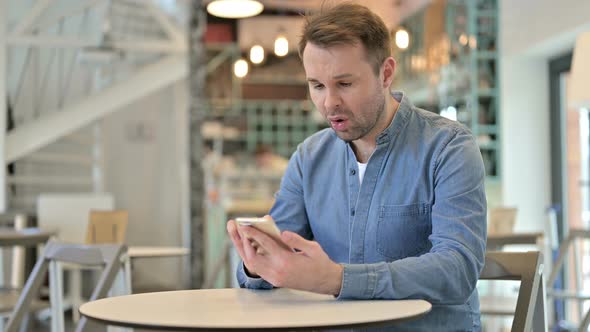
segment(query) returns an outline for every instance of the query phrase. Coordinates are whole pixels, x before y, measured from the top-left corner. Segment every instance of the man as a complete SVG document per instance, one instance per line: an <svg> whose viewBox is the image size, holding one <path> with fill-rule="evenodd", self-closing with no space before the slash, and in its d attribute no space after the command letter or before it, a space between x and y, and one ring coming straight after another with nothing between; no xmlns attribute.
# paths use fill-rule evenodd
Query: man
<svg viewBox="0 0 590 332"><path fill-rule="evenodd" d="M307 19L299 47L314 105L331 126L307 138L292 156L270 215L282 230L281 240L297 251L283 249L267 235L250 227L239 226L252 241L240 237L233 219L228 222L228 232L243 262L238 271L240 286L250 288L285 287L333 295L341 299L425 299L433 304L432 311L419 319L392 327L399 330L442 331L480 331L478 295L475 286L484 262L486 231L486 204L484 188L484 170L479 149L471 133L462 125L413 106L401 92L389 93L396 66L390 54L389 34L382 20L363 6L346 3L326 9Z"/></svg>

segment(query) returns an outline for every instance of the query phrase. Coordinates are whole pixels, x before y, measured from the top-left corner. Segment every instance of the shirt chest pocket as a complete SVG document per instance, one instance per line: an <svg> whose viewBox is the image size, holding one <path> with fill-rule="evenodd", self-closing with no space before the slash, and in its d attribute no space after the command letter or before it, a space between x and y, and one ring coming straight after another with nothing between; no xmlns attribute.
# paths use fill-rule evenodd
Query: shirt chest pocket
<svg viewBox="0 0 590 332"><path fill-rule="evenodd" d="M378 222L376 237L376 246L379 253L387 258L396 260L407 257L415 256L429 250L430 244L428 238L432 231L430 212L430 205L426 203L420 203L408 205L381 205Z"/></svg>

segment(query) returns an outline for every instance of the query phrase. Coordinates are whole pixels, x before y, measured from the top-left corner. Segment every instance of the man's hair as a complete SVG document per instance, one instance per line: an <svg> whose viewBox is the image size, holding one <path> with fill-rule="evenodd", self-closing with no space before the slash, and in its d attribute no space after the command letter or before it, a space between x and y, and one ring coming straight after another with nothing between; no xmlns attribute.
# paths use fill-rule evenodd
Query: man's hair
<svg viewBox="0 0 590 332"><path fill-rule="evenodd" d="M376 75L385 59L391 55L390 37L388 29L382 19L377 15L364 6L349 2L345 2L337 5L328 7L323 5L321 9L316 13L310 15L306 15L306 22L303 28L303 32L299 44L299 54L302 58L305 47L309 42L322 48L326 48L337 45L358 45L359 43L365 47L368 62L372 65Z"/></svg>

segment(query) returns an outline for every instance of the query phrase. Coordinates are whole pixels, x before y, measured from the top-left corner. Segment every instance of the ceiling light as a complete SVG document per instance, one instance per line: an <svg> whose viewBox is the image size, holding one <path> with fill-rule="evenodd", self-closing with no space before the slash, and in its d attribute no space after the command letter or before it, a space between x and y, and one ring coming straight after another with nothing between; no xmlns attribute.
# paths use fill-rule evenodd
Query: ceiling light
<svg viewBox="0 0 590 332"><path fill-rule="evenodd" d="M287 39L284 35L280 34L275 40L274 45L274 52L276 56L282 57L287 55L289 51L289 43Z"/></svg>
<svg viewBox="0 0 590 332"><path fill-rule="evenodd" d="M259 64L263 62L265 57L265 52L263 47L259 45L255 45L251 47L249 54L250 61L254 64Z"/></svg>
<svg viewBox="0 0 590 332"><path fill-rule="evenodd" d="M255 16L261 13L264 7L259 1L253 0L214 0L207 5L207 10L210 14L218 17L235 19L239 18L243 18Z"/></svg>
<svg viewBox="0 0 590 332"><path fill-rule="evenodd" d="M472 35L472 36L469 37L469 41L468 43L470 48L472 49L476 49L477 47L477 41L476 37Z"/></svg>
<svg viewBox="0 0 590 332"><path fill-rule="evenodd" d="M469 41L467 35L463 33L459 36L459 43L464 46L466 46L467 45Z"/></svg>
<svg viewBox="0 0 590 332"><path fill-rule="evenodd" d="M408 31L403 28L401 28L396 31L395 36L395 42L398 48L403 49L407 49L409 45L409 39L410 39Z"/></svg>
<svg viewBox="0 0 590 332"><path fill-rule="evenodd" d="M234 63L233 67L234 75L239 78L241 78L245 77L248 73L248 63L247 61L243 59L239 59Z"/></svg>

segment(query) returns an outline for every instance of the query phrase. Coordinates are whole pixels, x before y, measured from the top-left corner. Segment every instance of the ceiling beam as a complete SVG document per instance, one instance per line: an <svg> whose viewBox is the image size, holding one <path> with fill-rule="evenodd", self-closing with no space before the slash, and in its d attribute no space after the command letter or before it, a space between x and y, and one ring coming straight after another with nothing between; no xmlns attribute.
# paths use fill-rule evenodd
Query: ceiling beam
<svg viewBox="0 0 590 332"><path fill-rule="evenodd" d="M105 3L105 0L77 0L59 12L51 16L47 15L39 19L33 24L32 28L36 28L42 31L42 30L57 24L61 21L69 17L75 16L101 3Z"/></svg>
<svg viewBox="0 0 590 332"><path fill-rule="evenodd" d="M52 0L38 0L33 7L24 18L20 20L17 26L13 29L12 34L15 35L21 35L25 33L30 31L30 29L37 20L43 13L48 6L54 1Z"/></svg>
<svg viewBox="0 0 590 332"><path fill-rule="evenodd" d="M19 36L11 35L7 37L7 45L16 46L33 46L53 48L81 48L97 46L95 41L79 38L46 36ZM113 46L118 50L124 51L161 53L174 54L178 54L186 52L186 43L179 44L166 40L161 39L159 40L129 41L113 41Z"/></svg>
<svg viewBox="0 0 590 332"><path fill-rule="evenodd" d="M166 33L170 39L175 41L179 45L184 45L186 42L186 38L185 33L178 28L166 15L166 14L151 1L145 1L143 3L145 7L152 16L159 23L162 28Z"/></svg>

